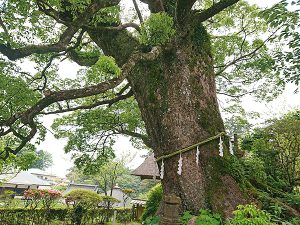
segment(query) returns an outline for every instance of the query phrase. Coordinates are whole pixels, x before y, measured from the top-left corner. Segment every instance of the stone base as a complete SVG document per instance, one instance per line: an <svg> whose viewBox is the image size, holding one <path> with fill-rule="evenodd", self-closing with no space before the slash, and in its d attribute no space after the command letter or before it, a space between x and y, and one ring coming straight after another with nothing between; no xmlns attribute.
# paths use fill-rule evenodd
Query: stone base
<svg viewBox="0 0 300 225"><path fill-rule="evenodd" d="M173 194L165 196L164 197L163 202L162 215L159 225L178 225L182 224L180 222L179 209L181 201L179 197L178 197Z"/></svg>
<svg viewBox="0 0 300 225"><path fill-rule="evenodd" d="M159 223L159 225L180 225L182 224L178 221L175 221L171 219L163 218L162 217Z"/></svg>

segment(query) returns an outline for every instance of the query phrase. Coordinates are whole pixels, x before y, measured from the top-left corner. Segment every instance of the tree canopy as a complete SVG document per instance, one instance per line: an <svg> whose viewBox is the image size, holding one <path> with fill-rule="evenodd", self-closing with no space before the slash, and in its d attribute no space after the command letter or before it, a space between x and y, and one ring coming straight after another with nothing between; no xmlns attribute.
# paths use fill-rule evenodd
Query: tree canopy
<svg viewBox="0 0 300 225"><path fill-rule="evenodd" d="M173 1L168 2L144 1L151 11L152 15L138 8L144 8L143 4L132 4L135 16L125 15L126 11L119 1L90 1L27 0L17 1L12 0L1 3L1 31L0 35L1 69L0 79L1 91L1 136L5 136L15 143L5 147L0 155L5 159L9 153L18 153L37 133L41 141L46 133L40 119L43 115L75 111L57 120L53 126L59 137L67 137L69 141L65 151L76 151L76 155L82 162L101 157L109 157L115 135L120 134L128 135L138 144L142 142L151 148L139 110L129 84L123 80L138 61L149 60L158 55L160 46L165 48L172 39L175 32L180 32L180 26L185 23L185 12L190 9L193 17L199 22L203 22L211 37L217 84L217 92L228 97L236 103L244 95L251 94L259 99L271 100L283 91L286 81L298 82L299 60L299 32L296 28L299 24L299 15L297 10L289 10L288 1L281 1L269 9L263 10L244 1L232 0L224 0L217 2L209 0L174 4ZM107 57L105 46L101 45L95 36L96 30L106 33L120 33L119 38L128 39L128 48L135 48L136 52L128 58L126 63L118 58ZM60 61L68 59L82 66L78 75L75 79L61 77L58 71ZM20 62L29 59L34 70L25 69ZM120 49L120 58L127 54L125 46ZM287 49L283 45L287 40L289 44ZM299 5L299 1L294 1L293 5Z"/></svg>

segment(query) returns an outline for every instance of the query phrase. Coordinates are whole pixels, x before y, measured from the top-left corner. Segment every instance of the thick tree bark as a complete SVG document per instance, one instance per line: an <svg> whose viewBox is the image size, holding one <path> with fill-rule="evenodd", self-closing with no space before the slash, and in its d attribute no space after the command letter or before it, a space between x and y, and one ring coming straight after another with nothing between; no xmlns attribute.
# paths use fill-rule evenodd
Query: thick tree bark
<svg viewBox="0 0 300 225"><path fill-rule="evenodd" d="M127 78L131 86L140 109L145 123L148 135L156 157L162 156L199 142L224 131L224 125L220 114L216 95L215 78L209 38L203 26L199 22L185 34L178 34L176 41L170 44L157 59L151 62L139 62ZM189 210L197 213L200 208L210 208L214 211L222 213L226 217L230 217L233 210L240 204L246 203L245 198L242 194L236 181L227 173L225 160L218 155L218 139L200 147L200 165L196 165L196 149L183 154L183 171L181 177L177 174L179 155L165 160L165 175L162 181L164 193L174 193L182 199L182 210ZM134 48L124 50L120 56L118 49L122 49L125 45L117 40L130 40L130 46L138 46L125 32L113 32L103 35L101 31L90 31L90 35L106 54L114 56L119 64L123 63L134 50Z"/></svg>
<svg viewBox="0 0 300 225"><path fill-rule="evenodd" d="M215 78L212 57L210 51L209 39L202 25L198 25L190 34L173 45L171 49L166 50L156 61L149 63L141 63L129 78L130 82L142 113L142 117L145 122L147 131L154 147L155 156L159 157L199 142L224 131L224 125L220 114L216 95ZM200 148L200 165L196 165L196 149L183 154L183 171L181 177L177 173L179 155L165 160L165 175L162 181L164 193L174 193L182 199L182 209L197 212L201 208L211 208L227 217L229 217L238 204L246 203L238 185L232 177L226 173L226 163L218 154L218 139L205 145Z"/></svg>

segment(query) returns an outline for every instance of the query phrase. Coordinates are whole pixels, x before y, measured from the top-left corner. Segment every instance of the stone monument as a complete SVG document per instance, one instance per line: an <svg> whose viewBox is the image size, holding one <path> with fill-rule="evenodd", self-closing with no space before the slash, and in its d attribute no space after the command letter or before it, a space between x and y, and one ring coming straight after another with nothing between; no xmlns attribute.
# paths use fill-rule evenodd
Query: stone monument
<svg viewBox="0 0 300 225"><path fill-rule="evenodd" d="M170 194L172 195L165 195L163 199L163 205L161 218L159 224L160 225L180 225L180 219L179 210L181 202L181 199L174 194Z"/></svg>

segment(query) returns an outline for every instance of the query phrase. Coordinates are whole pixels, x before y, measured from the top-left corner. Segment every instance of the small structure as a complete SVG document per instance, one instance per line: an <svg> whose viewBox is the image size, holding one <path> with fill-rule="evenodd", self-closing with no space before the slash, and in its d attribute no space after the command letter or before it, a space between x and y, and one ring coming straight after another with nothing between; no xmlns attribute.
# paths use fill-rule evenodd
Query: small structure
<svg viewBox="0 0 300 225"><path fill-rule="evenodd" d="M119 200L121 202L117 202L113 204L113 207L127 207L130 203L133 200L128 196L126 195L118 185L117 185L113 187L112 194L111 196L114 197L114 198ZM107 192L110 194L110 191Z"/></svg>
<svg viewBox="0 0 300 225"><path fill-rule="evenodd" d="M0 175L0 180L2 183L0 186L0 193L2 193L6 190L10 190L14 191L17 195L23 195L24 191L30 189L49 189L51 185L50 183L39 178L25 171L22 171L16 174L4 174Z"/></svg>
<svg viewBox="0 0 300 225"><path fill-rule="evenodd" d="M159 173L159 169L153 153L146 157L146 158L142 164L131 173L133 175L138 176L142 179L160 179Z"/></svg>
<svg viewBox="0 0 300 225"><path fill-rule="evenodd" d="M137 219L135 220L140 220L145 208L146 202L146 200L138 199L132 199L131 203L133 208L133 218Z"/></svg>

